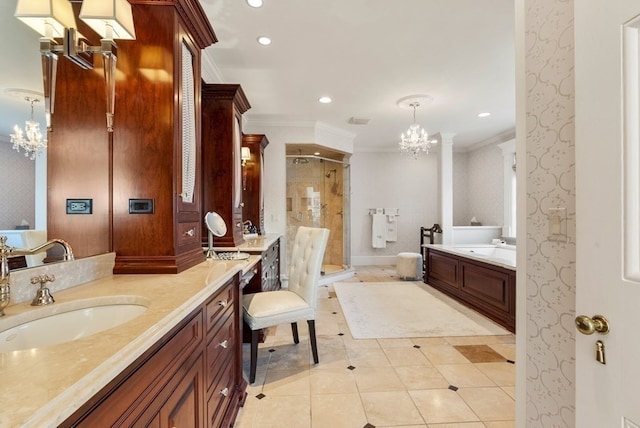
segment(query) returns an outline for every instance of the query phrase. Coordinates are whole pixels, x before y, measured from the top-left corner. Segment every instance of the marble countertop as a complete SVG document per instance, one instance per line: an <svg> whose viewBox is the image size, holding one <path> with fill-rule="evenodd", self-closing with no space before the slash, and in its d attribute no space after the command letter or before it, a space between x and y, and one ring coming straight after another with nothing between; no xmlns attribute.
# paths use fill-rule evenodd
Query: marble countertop
<svg viewBox="0 0 640 428"><path fill-rule="evenodd" d="M127 367L226 282L240 271L245 273L259 261L260 256L251 256L247 261L226 261L208 260L179 274L113 275L54 293L56 303L112 296L134 296L150 301L148 309L136 318L121 325L94 335L62 344L0 354L0 427L53 427L63 421ZM5 308L6 316L0 319L0 330L4 330L13 318L22 316L25 312L39 310L25 302Z"/></svg>
<svg viewBox="0 0 640 428"><path fill-rule="evenodd" d="M257 252L261 252L265 251L276 241L282 236L278 234L267 234L265 235L259 235L255 238L249 239L245 239L244 243L238 246L230 247L216 247L214 241L214 251L218 252L231 251Z"/></svg>

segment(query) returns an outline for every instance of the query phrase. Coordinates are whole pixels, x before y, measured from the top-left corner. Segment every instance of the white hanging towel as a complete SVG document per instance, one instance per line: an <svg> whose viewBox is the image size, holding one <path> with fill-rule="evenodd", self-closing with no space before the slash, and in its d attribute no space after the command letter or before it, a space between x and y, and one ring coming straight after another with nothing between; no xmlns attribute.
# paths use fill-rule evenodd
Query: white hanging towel
<svg viewBox="0 0 640 428"><path fill-rule="evenodd" d="M386 248L386 231L387 227L386 216L381 213L377 213L372 215L372 248Z"/></svg>
<svg viewBox="0 0 640 428"><path fill-rule="evenodd" d="M397 242L397 224L398 208L385 208L384 213L386 216L386 238L385 238L387 242Z"/></svg>

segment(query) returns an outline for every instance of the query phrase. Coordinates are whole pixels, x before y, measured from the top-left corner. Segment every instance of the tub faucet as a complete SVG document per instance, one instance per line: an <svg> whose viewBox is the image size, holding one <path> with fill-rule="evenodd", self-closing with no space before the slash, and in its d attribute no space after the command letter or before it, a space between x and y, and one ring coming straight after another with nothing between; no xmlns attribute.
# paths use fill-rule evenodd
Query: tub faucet
<svg viewBox="0 0 640 428"><path fill-rule="evenodd" d="M4 309L9 305L10 299L10 273L8 263L9 256L24 255L34 255L47 250L55 245L61 245L64 250L63 261L74 260L74 256L71 246L65 241L61 239L53 239L31 249L22 249L13 247L6 245L7 236L0 236L0 316L4 316Z"/></svg>

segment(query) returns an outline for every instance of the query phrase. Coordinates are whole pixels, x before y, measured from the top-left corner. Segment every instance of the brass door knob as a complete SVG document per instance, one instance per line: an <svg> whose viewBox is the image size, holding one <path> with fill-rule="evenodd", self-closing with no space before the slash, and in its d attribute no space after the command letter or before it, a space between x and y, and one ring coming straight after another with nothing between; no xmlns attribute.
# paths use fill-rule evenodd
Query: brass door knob
<svg viewBox="0 0 640 428"><path fill-rule="evenodd" d="M607 334L610 330L608 320L604 316L600 315L595 315L591 318L585 315L580 315L575 318L576 327L580 333L587 335L591 335L595 332L602 334Z"/></svg>

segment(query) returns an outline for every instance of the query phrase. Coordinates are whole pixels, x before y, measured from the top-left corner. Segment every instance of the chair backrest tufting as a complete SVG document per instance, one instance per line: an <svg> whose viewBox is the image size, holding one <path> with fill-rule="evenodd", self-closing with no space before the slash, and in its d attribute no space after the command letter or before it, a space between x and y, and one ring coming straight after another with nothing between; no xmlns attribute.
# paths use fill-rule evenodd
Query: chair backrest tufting
<svg viewBox="0 0 640 428"><path fill-rule="evenodd" d="M301 226L297 231L291 253L291 259L289 267L288 289L300 295L311 307L315 308L317 301L317 293L316 288L319 281L322 263L329 235L329 229L321 228L313 228Z"/></svg>

